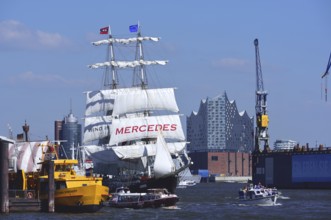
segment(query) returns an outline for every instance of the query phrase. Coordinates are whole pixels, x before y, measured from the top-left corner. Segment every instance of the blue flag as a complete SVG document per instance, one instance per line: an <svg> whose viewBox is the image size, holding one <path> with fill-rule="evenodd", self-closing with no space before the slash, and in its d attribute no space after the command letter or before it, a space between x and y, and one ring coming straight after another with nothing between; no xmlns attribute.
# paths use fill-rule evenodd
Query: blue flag
<svg viewBox="0 0 331 220"><path fill-rule="evenodd" d="M138 24L134 25L129 26L130 32L137 32L138 30Z"/></svg>

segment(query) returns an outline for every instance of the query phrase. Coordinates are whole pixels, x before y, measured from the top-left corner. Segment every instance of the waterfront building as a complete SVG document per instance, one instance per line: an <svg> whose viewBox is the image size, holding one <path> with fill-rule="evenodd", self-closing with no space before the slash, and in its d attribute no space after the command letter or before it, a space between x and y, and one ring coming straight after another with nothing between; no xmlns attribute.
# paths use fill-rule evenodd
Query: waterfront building
<svg viewBox="0 0 331 220"><path fill-rule="evenodd" d="M60 157L63 158L74 158L72 157L77 158L76 152L78 147L81 146L82 142L82 128L81 124L78 123L78 119L74 116L72 112L70 110L70 113L61 121L55 121L55 140L59 140L61 145L60 152ZM75 152L74 156L71 152Z"/></svg>
<svg viewBox="0 0 331 220"><path fill-rule="evenodd" d="M298 142L297 141L289 140L276 140L274 143L274 150L293 150L296 145L298 145Z"/></svg>
<svg viewBox="0 0 331 220"><path fill-rule="evenodd" d="M211 174L233 175L237 175L241 176L250 175L251 171L250 153L253 149L254 143L254 124L253 117L249 117L246 111L238 112L235 100L230 102L225 92L214 98L208 98L201 101L198 112L193 112L187 118L187 140L189 143L187 147L190 156L194 163L191 168L192 170L203 169L208 169Z"/></svg>
<svg viewBox="0 0 331 220"><path fill-rule="evenodd" d="M246 111L238 112L235 101L229 101L226 92L214 98L202 100L198 112L194 112L189 116L187 118L187 132L188 150L192 152L221 151L238 151L249 152L253 150L254 142L253 131L254 133L254 126L253 117L249 117Z"/></svg>

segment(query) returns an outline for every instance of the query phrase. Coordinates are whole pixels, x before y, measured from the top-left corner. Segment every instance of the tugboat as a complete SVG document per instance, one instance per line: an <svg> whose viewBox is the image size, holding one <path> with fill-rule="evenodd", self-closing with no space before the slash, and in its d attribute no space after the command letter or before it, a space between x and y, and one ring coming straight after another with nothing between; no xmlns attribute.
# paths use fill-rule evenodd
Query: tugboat
<svg viewBox="0 0 331 220"><path fill-rule="evenodd" d="M38 189L43 210L44 209L48 201L48 181L49 161L52 160L54 164L55 201L55 211L80 212L95 212L102 208L104 202L108 199L109 193L109 188L102 185L102 178L98 178L90 176L89 177L85 176L77 175L74 166L78 164L78 160L72 159L57 159L56 154L51 145L50 149L45 158L46 158L42 163L42 168L39 175L39 185Z"/></svg>

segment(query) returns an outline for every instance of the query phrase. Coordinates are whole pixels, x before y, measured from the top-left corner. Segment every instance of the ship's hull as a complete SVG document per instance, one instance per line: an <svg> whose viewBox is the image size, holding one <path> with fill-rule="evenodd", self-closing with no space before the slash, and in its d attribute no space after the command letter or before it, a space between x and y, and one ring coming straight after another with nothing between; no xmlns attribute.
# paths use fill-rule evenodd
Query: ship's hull
<svg viewBox="0 0 331 220"><path fill-rule="evenodd" d="M319 150L297 151L278 152L260 153L260 152L252 154L252 163L253 183L256 184L260 183L269 187L276 187L280 189L331 189L331 149L327 150Z"/></svg>
<svg viewBox="0 0 331 220"><path fill-rule="evenodd" d="M108 199L109 191L107 187L100 185L92 185L88 186L85 186L69 188L55 190L55 200L54 202L56 211L67 212L95 212L101 209L103 205L102 204ZM47 208L48 199L48 195L41 195L41 198L44 209Z"/></svg>

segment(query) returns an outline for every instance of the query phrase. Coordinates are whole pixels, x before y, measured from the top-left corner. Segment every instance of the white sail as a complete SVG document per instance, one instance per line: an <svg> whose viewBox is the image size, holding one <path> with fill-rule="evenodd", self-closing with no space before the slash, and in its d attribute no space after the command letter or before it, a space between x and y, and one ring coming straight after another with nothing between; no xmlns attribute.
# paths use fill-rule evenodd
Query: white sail
<svg viewBox="0 0 331 220"><path fill-rule="evenodd" d="M166 115L164 116L153 116L147 117L129 118L113 119L112 123L110 145L116 145L119 143L127 141L138 140L145 138L156 138L161 131L163 135L166 138L184 141L185 139L179 116L177 115Z"/></svg>
<svg viewBox="0 0 331 220"><path fill-rule="evenodd" d="M111 38L94 42L91 43L96 46L97 46L105 44L115 43L128 44L133 42L142 41L150 40L156 42L160 40L160 38L158 37L133 37L135 38L131 38L121 39Z"/></svg>
<svg viewBox="0 0 331 220"><path fill-rule="evenodd" d="M118 88L120 89L104 90L92 91L86 92L86 103L85 116L87 116L100 112L107 112L108 110L112 110L114 106L114 101L117 94L126 93L134 88Z"/></svg>
<svg viewBox="0 0 331 220"><path fill-rule="evenodd" d="M109 61L101 63L97 63L90 65L88 65L88 67L94 69L104 67L109 67L111 66L119 68L133 68L138 66L147 65L166 65L168 61L156 60L152 61L138 60L140 61L137 60L133 61Z"/></svg>
<svg viewBox="0 0 331 220"><path fill-rule="evenodd" d="M17 161L16 165L16 169L19 170L24 170L24 172L37 172L39 168L40 170L41 168L41 164L40 164L43 160L43 156L46 152L48 148L48 141L43 141L39 142L23 142L13 143L15 144L10 143L8 151L9 155L9 160L15 159Z"/></svg>
<svg viewBox="0 0 331 220"><path fill-rule="evenodd" d="M139 89L126 90L118 94L115 99L115 103L113 111L113 115L120 115L125 113L129 113L147 110L166 110L174 112L179 112L175 97L173 88L155 89L143 89L139 88Z"/></svg>
<svg viewBox="0 0 331 220"><path fill-rule="evenodd" d="M134 159L149 156L154 156L156 155L157 143L155 144L140 144L124 146L120 146L112 147L113 150L120 159ZM167 143L167 147L169 150L170 154L174 154L173 155L177 154L181 152L185 149L186 143L187 142L176 142L172 143Z"/></svg>
<svg viewBox="0 0 331 220"><path fill-rule="evenodd" d="M96 164L98 163L111 164L116 163L120 160L119 159L115 153L112 148L106 146L92 145L86 145L85 147L84 145L84 150L87 156L93 159L93 160Z"/></svg>
<svg viewBox="0 0 331 220"><path fill-rule="evenodd" d="M106 111L113 109L114 100L114 96L112 92L108 90L102 90L98 91L94 91L88 92L86 94L86 104L85 115L87 116L97 112Z"/></svg>
<svg viewBox="0 0 331 220"><path fill-rule="evenodd" d="M112 120L112 116L97 116L95 117L91 117L85 118L84 137L83 143L86 143L92 141L101 139L106 137L110 135L110 128Z"/></svg>
<svg viewBox="0 0 331 220"><path fill-rule="evenodd" d="M167 145L164 139L160 134L157 139L157 143L156 154L154 164L154 174L156 178L158 178L174 173L176 168L174 163L168 150Z"/></svg>

